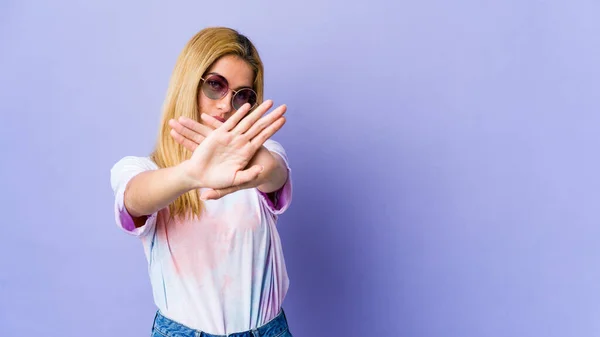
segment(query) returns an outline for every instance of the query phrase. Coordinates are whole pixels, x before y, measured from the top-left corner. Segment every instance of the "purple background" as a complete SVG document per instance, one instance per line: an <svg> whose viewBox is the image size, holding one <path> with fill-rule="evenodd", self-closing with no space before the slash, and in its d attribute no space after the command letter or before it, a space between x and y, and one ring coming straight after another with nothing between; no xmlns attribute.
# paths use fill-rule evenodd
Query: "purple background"
<svg viewBox="0 0 600 337"><path fill-rule="evenodd" d="M2 210L0 233L0 328L2 336L148 336L154 309L141 243L116 229L108 170L124 155L144 155L152 149L168 80L180 49L194 33L205 26L224 25L239 29L256 43L266 65L266 97L289 105L287 125L274 137L286 147L294 170L294 204L278 223L292 283L285 305L294 336L600 336L600 256L598 214L600 198L600 132L600 5L594 1L371 1L360 3L339 0L285 3L160 1L1 1L0 6L0 122Z"/></svg>

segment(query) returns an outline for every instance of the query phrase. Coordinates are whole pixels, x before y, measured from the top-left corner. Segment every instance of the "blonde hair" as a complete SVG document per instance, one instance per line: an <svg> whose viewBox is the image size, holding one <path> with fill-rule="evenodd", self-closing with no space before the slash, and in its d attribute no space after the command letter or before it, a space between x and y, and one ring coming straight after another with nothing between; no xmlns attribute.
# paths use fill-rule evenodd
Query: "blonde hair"
<svg viewBox="0 0 600 337"><path fill-rule="evenodd" d="M176 119L182 116L197 120L199 119L199 109L197 96L201 78L208 69L220 58L227 55L235 55L246 61L254 72L253 88L257 94L257 103L260 104L263 100L264 79L263 70L263 65L257 50L250 40L233 29L224 27L210 27L200 31L189 40L178 57L170 81L163 107L157 142L151 157L160 168L172 167L190 158L192 153L176 142L170 135L170 127L168 123L170 119ZM172 218L179 215L200 217L203 207L198 190L192 190L182 195L169 205L169 213Z"/></svg>

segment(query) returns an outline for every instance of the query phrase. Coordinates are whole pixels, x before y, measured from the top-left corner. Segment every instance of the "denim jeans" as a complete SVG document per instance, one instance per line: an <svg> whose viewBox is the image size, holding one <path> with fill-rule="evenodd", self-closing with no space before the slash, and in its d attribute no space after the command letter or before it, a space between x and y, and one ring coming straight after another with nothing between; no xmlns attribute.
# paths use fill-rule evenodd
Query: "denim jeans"
<svg viewBox="0 0 600 337"><path fill-rule="evenodd" d="M192 329L186 326L161 315L160 311L157 311L153 324L151 337L293 337L289 330L287 320L283 309L281 309L280 313L270 321L255 329L242 332L233 333L228 335L215 335Z"/></svg>

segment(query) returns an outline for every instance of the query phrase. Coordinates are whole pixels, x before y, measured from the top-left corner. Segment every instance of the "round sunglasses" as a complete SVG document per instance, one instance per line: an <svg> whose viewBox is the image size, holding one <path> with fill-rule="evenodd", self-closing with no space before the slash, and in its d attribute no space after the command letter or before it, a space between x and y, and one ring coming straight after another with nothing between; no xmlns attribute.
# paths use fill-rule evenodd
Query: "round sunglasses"
<svg viewBox="0 0 600 337"><path fill-rule="evenodd" d="M202 84L201 88L204 94L209 98L213 100L218 100L226 96L230 90L233 92L231 103L234 109L237 110L247 103L251 104L251 110L257 105L257 95L255 91L250 88L244 88L237 90L230 89L229 86L228 82L223 76L216 74L210 74L205 78L201 78Z"/></svg>

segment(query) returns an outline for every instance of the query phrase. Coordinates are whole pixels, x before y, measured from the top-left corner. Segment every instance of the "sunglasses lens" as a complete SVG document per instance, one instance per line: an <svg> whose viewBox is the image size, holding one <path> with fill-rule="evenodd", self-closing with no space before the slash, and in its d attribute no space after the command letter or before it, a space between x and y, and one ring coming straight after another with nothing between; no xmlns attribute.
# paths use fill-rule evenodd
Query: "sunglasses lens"
<svg viewBox="0 0 600 337"><path fill-rule="evenodd" d="M244 104L249 103L253 108L257 101L257 96L255 92L253 90L249 89L242 89L236 93L233 98L233 107L237 110L243 106Z"/></svg>
<svg viewBox="0 0 600 337"><path fill-rule="evenodd" d="M228 90L228 85L227 80L220 76L214 75L205 80L202 86L203 91L206 96L211 99L219 99L227 94Z"/></svg>

